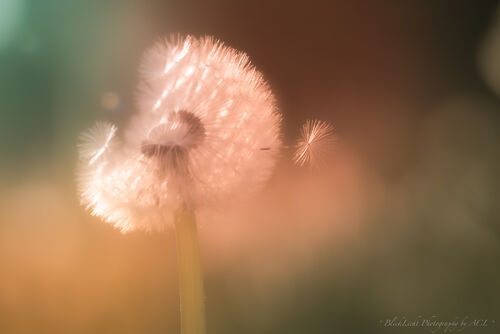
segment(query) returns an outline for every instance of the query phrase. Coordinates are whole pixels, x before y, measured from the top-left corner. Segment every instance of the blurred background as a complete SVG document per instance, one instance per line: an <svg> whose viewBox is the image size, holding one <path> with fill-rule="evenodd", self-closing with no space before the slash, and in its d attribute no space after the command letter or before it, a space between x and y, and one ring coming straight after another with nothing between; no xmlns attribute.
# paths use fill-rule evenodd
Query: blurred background
<svg viewBox="0 0 500 334"><path fill-rule="evenodd" d="M284 116L283 131L286 143L293 144L305 119L318 118L334 123L339 140L332 163L319 172L293 167L286 151L272 179L260 196L222 213L199 214L202 255L205 274L209 333L428 333L437 328L385 326L387 319L435 318L442 321L487 319L487 326L464 327L462 333L499 333L500 309L500 24L496 1L420 0L396 1L237 1L109 0L0 0L0 333L179 333L179 320L175 245L172 231L159 234L132 233L124 235L90 215L80 206L74 179L79 134L99 119L125 126L134 109L138 65L142 52L159 38L175 33L214 36L249 55L255 66L263 72L275 93Z"/></svg>

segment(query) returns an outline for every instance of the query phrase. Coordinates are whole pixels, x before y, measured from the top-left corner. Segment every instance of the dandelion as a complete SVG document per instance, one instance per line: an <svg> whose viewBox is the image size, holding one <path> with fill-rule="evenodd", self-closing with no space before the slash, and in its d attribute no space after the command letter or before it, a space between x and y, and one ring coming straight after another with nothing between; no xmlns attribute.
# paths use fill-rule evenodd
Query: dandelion
<svg viewBox="0 0 500 334"><path fill-rule="evenodd" d="M194 210L213 205L257 191L271 175L281 145L280 134L281 117L277 109L274 97L262 74L253 67L245 54L233 49L210 37L198 39L189 36L159 42L146 52L140 68L141 78L138 96L138 110L125 131L122 145L116 139L117 127L101 122L82 136L83 142L80 147L81 164L78 178L82 202L92 213L124 232L135 230L156 231L175 225L178 255L181 307L181 329L184 334L204 333L204 318L203 287Z"/></svg>
<svg viewBox="0 0 500 334"><path fill-rule="evenodd" d="M305 124L302 127L301 132L301 136L295 147L296 149L293 159L296 164L303 167L306 163L312 166L317 166L323 163L328 157L336 141L334 133L334 129L332 125L324 121L314 120L307 120Z"/></svg>
<svg viewBox="0 0 500 334"><path fill-rule="evenodd" d="M79 172L84 176L82 184L82 202L95 214L125 232L138 229L147 230L162 230L173 222L173 212L181 205L196 208L257 191L270 175L281 144L279 134L281 117L278 113L273 95L261 74L251 66L246 55L226 46L210 37L199 39L189 37L158 43L146 53L141 66L141 80L138 97L139 109L127 128L121 146L115 143L118 128L101 122L82 136L84 143L79 147L84 164ZM261 147L271 148L263 151Z"/></svg>

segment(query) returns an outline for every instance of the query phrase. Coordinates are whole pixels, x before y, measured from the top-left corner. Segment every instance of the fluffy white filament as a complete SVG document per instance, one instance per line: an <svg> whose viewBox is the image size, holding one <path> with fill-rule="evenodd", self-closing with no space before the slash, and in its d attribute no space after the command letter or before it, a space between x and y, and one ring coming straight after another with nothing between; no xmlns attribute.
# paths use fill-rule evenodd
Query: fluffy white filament
<svg viewBox="0 0 500 334"><path fill-rule="evenodd" d="M226 200L256 191L269 177L281 145L280 134L281 117L278 112L272 92L260 73L250 63L245 54L226 46L210 37L198 39L189 36L158 43L146 52L140 68L141 78L138 97L138 110L125 130L123 144L116 143L116 126L100 123L82 136L79 182L82 201L93 213L125 232L134 229L161 230L172 221L173 212L182 204L192 208L220 203Z"/></svg>
<svg viewBox="0 0 500 334"><path fill-rule="evenodd" d="M88 162L89 165L92 165L104 155L113 149L117 145L116 134L117 128L111 124L102 122L98 122L94 127L85 132L81 136L81 143L79 146L80 158Z"/></svg>
<svg viewBox="0 0 500 334"><path fill-rule="evenodd" d="M301 135L296 145L296 149L293 160L297 165L301 166L308 164L314 167L319 165L326 160L331 152L336 140L334 133L334 129L332 125L326 122L317 120L307 120L305 124L302 126Z"/></svg>

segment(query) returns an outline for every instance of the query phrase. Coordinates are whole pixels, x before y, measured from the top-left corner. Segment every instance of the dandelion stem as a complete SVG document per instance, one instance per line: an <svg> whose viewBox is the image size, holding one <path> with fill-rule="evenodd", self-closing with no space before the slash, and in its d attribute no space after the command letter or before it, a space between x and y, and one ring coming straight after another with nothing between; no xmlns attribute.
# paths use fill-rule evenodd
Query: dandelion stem
<svg viewBox="0 0 500 334"><path fill-rule="evenodd" d="M175 226L179 279L180 308L181 320L181 334L206 334L204 295L204 290L197 229L195 216L193 211L184 207L177 210L175 214Z"/></svg>

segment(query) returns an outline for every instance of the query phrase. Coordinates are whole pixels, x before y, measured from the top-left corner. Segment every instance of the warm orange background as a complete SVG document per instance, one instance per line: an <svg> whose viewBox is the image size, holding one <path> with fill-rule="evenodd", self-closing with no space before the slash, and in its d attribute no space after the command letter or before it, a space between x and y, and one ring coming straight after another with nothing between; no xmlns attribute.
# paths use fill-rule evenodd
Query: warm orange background
<svg viewBox="0 0 500 334"><path fill-rule="evenodd" d="M394 317L438 316L443 320L467 317L500 321L500 227L499 223L500 155L500 101L481 74L490 74L478 55L488 31L494 26L496 1L332 1L318 2L244 1L162 1L6 0L0 3L0 334L37 333L179 333L176 260L173 233L123 235L90 215L79 206L74 177L79 133L100 119L122 124L133 111L137 68L142 51L158 38L174 33L216 36L233 47L245 51L271 84L284 116L283 129L286 144L295 142L301 122L314 117L334 123L339 142L331 165L318 172L292 166L287 150L267 188L255 199L216 213L199 212L202 253L206 280L209 333L429 333L429 328L384 328L379 321ZM498 324L486 328L467 328L464 333L498 333Z"/></svg>

